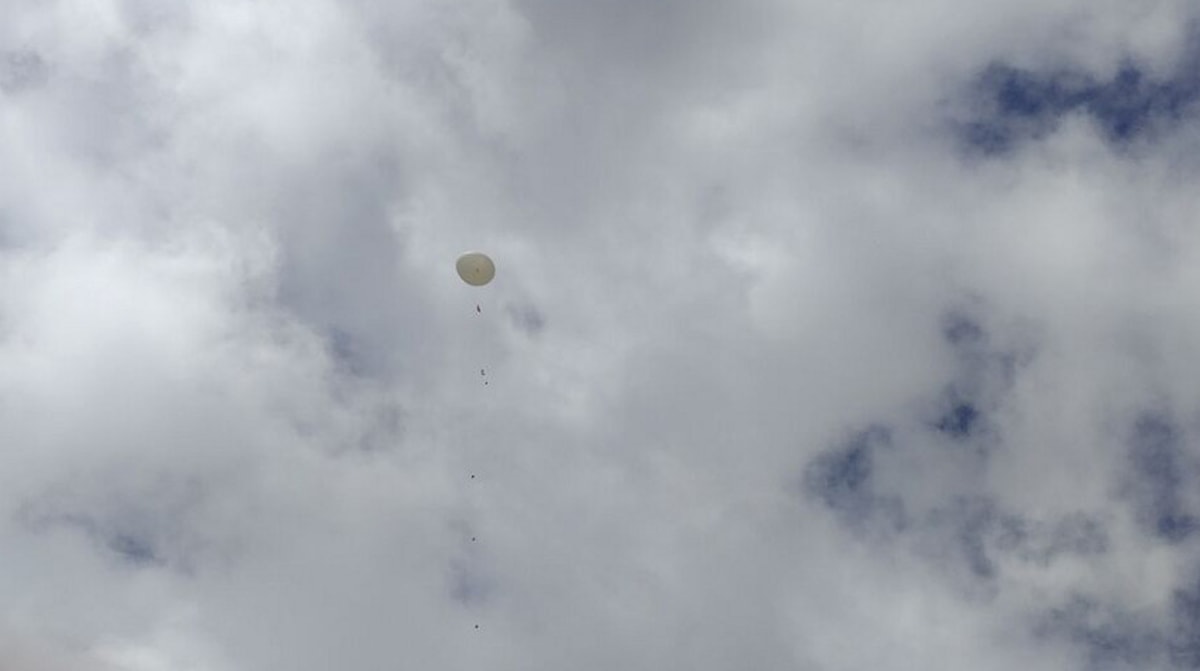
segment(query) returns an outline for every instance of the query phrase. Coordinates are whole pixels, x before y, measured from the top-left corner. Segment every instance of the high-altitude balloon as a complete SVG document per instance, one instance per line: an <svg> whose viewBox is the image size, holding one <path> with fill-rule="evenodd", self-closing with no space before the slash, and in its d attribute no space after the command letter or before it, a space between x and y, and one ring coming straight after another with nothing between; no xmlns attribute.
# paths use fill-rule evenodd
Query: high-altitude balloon
<svg viewBox="0 0 1200 671"><path fill-rule="evenodd" d="M461 255L456 262L456 268L459 275L465 282L473 286L482 286L488 284L495 276L495 266L493 262L487 255L480 252L468 252Z"/></svg>

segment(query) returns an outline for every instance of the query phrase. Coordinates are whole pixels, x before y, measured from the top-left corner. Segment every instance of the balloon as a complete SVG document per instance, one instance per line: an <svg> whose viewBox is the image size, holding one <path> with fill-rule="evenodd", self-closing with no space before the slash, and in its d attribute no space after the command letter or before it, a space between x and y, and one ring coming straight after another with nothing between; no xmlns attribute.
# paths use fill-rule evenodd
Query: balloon
<svg viewBox="0 0 1200 671"><path fill-rule="evenodd" d="M492 260L485 254L478 252L467 252L460 256L456 263L456 268L459 275L466 283L475 286L482 286L488 284L495 276L495 266Z"/></svg>

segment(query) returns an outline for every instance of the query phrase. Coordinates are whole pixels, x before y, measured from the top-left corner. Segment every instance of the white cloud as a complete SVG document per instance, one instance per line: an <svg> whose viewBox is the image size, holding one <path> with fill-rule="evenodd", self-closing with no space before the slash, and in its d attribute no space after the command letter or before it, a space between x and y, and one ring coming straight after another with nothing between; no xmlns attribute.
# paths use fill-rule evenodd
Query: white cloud
<svg viewBox="0 0 1200 671"><path fill-rule="evenodd" d="M1186 2L890 3L374 2L305 0L287 5L8 2L0 45L0 545L0 661L39 668L149 670L764 668L1168 668L1187 664L1195 533L1196 318L1194 51ZM465 248L486 249L498 262L497 282L479 291L457 282L452 259ZM1141 88L1109 85L1122 68L1137 67Z"/></svg>

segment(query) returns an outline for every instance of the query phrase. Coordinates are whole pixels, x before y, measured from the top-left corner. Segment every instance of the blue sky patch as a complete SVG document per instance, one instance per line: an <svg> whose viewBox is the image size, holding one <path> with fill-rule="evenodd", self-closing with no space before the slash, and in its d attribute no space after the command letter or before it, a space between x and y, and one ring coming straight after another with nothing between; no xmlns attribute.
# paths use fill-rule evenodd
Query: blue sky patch
<svg viewBox="0 0 1200 671"><path fill-rule="evenodd" d="M1070 114L1082 114L1091 118L1112 143L1126 143L1176 124L1187 115L1200 95L1200 77L1191 59L1169 78L1155 79L1130 60L1110 79L1102 79L1077 71L1038 71L1019 68L1003 63L995 63L984 69L971 86L970 95L974 102L974 112L960 124L960 138L971 151L990 156L1003 155L1023 142L1038 139L1053 131L1059 119Z"/></svg>
<svg viewBox="0 0 1200 671"><path fill-rule="evenodd" d="M964 438L970 435L980 417L979 411L970 402L961 402L954 405L935 425L938 430L955 438Z"/></svg>
<svg viewBox="0 0 1200 671"><path fill-rule="evenodd" d="M1166 643L1155 619L1148 613L1136 614L1115 606L1103 604L1091 597L1077 594L1065 604L1046 613L1035 626L1035 632L1046 637L1063 638L1072 642L1080 649L1086 661L1084 668L1090 671L1103 671L1121 669L1146 668L1162 659Z"/></svg>
<svg viewBox="0 0 1200 671"><path fill-rule="evenodd" d="M1185 453L1186 436L1181 428L1161 414L1146 413L1135 422L1131 434L1129 451L1130 469L1128 489L1131 501L1136 509L1136 518L1150 533L1169 543L1179 543L1191 537L1200 526L1200 521L1194 513L1186 509L1182 497L1182 490L1187 484L1187 476L1192 470Z"/></svg>
<svg viewBox="0 0 1200 671"><path fill-rule="evenodd" d="M892 439L891 431L881 426L875 426L859 432L844 444L820 454L804 470L803 487L808 494L821 502L849 526L857 527L874 522L882 523L885 528L900 529L906 525L902 502L895 497L881 496L876 492L872 482L875 466L875 452L890 447Z"/></svg>

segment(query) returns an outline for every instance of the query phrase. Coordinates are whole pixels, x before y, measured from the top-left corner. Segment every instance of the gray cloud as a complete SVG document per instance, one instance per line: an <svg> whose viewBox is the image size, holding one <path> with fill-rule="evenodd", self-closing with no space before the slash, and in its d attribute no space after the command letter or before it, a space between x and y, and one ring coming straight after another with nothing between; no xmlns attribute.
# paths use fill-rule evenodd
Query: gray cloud
<svg viewBox="0 0 1200 671"><path fill-rule="evenodd" d="M16 94L28 89L32 89L44 84L48 76L48 67L44 60L36 51L24 50L16 50L4 53L0 63L0 90L9 95Z"/></svg>

